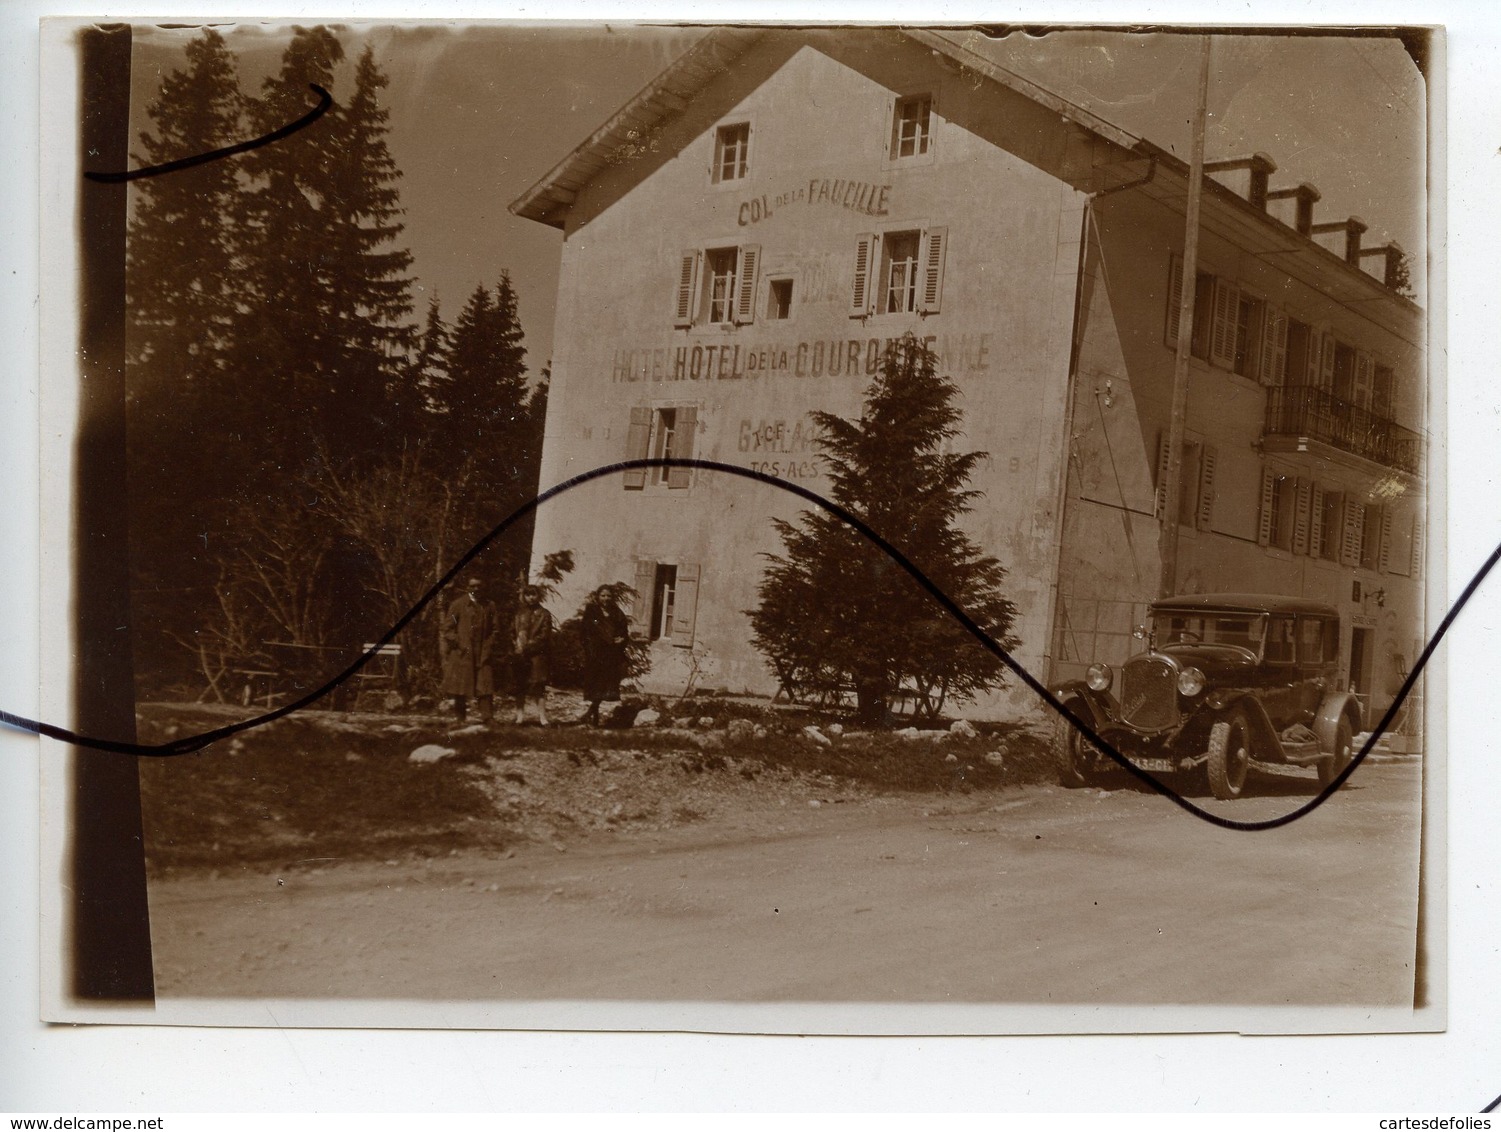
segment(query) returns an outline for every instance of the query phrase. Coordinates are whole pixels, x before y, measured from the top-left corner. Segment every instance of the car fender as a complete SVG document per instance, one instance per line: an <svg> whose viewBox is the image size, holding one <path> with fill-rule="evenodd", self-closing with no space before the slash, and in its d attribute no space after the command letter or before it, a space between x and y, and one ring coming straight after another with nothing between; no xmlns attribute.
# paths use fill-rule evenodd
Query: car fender
<svg viewBox="0 0 1501 1132"><path fill-rule="evenodd" d="M1280 738L1258 695L1248 689L1220 689L1208 696L1205 703L1222 717L1237 706L1244 710L1251 727L1256 747L1255 756L1259 761L1274 762L1282 761L1283 755Z"/></svg>
<svg viewBox="0 0 1501 1132"><path fill-rule="evenodd" d="M1333 692L1325 695L1316 713L1312 728L1318 740L1320 751L1334 752L1338 725L1342 717L1349 719L1352 735L1364 730L1359 702L1355 695L1349 692Z"/></svg>
<svg viewBox="0 0 1501 1132"><path fill-rule="evenodd" d="M1066 704L1070 699L1082 700L1092 714L1094 724L1097 728L1107 723L1118 720L1118 705L1108 690L1104 692L1096 692L1083 681L1070 681L1057 687L1053 691L1057 699Z"/></svg>

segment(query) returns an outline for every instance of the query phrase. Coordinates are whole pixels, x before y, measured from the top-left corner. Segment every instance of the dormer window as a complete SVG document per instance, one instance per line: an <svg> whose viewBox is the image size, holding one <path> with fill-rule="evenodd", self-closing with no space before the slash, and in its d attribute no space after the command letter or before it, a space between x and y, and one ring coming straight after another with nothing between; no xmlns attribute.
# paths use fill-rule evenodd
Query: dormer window
<svg viewBox="0 0 1501 1132"><path fill-rule="evenodd" d="M894 109L890 150L891 160L921 156L928 153L931 141L932 96L924 94L898 99Z"/></svg>
<svg viewBox="0 0 1501 1132"><path fill-rule="evenodd" d="M716 139L713 178L716 183L745 179L748 172L748 154L750 131L749 122L719 127L716 133Z"/></svg>

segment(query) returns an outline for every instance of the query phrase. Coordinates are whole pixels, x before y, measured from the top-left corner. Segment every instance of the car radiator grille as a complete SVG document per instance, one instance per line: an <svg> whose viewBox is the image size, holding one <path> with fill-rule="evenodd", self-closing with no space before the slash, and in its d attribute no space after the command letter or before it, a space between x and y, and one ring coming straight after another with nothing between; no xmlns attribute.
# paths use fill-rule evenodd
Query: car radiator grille
<svg viewBox="0 0 1501 1132"><path fill-rule="evenodd" d="M1173 667L1163 660L1148 657L1129 661L1123 669L1120 702L1123 721L1134 727L1149 730L1163 729L1175 725L1179 720L1176 690L1176 673Z"/></svg>

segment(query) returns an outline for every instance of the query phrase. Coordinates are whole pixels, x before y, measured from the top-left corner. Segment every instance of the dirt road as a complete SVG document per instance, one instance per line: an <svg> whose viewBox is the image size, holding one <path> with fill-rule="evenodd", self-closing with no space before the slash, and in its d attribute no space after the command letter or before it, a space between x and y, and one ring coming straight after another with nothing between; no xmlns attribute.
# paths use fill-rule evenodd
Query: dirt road
<svg viewBox="0 0 1501 1132"><path fill-rule="evenodd" d="M1033 787L954 798L915 796L767 806L725 819L662 832L598 834L566 845L527 845L506 856L467 854L381 863L309 862L295 869L172 876L152 884L152 924L160 995L460 999L647 999L1069 1003L1411 1003L1416 912L1419 766L1407 763L1363 766L1331 804L1286 828L1253 834L1215 829L1150 793ZM1263 818L1294 808L1312 792L1312 781L1270 786L1272 795L1207 806L1238 818Z"/></svg>

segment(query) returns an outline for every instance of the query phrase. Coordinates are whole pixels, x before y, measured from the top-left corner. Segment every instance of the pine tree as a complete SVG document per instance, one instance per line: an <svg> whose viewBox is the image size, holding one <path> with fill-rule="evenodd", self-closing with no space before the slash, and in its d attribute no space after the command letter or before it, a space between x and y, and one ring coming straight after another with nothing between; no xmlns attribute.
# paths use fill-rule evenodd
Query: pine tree
<svg viewBox="0 0 1501 1132"><path fill-rule="evenodd" d="M181 611L208 597L213 580L202 558L205 532L225 522L217 501L223 490L223 465L205 438L220 433L220 405L238 301L237 278L242 231L239 224L240 175L233 161L216 161L135 183L127 246L126 367L134 634L137 670L168 681L185 675L179 641L191 636ZM154 128L141 134L137 165L157 164L222 148L243 139L243 105L232 56L219 33L206 28L186 44L186 68L170 72L147 111Z"/></svg>
<svg viewBox="0 0 1501 1132"><path fill-rule="evenodd" d="M802 514L797 522L773 520L785 551L767 556L769 564L759 588L760 605L750 614L755 642L784 686L832 699L853 687L862 722L884 721L899 687L915 691L918 714L932 719L950 698L966 699L1000 684L1004 669L893 560L840 520L819 510ZM935 354L910 335L891 346L866 394L861 418L852 422L822 411L813 415L834 501L863 520L900 551L992 637L1008 648L1015 608L1002 591L1005 572L997 559L984 553L957 525L978 495L966 486L985 453L944 451L959 434L961 413L953 403L958 387L937 374Z"/></svg>

